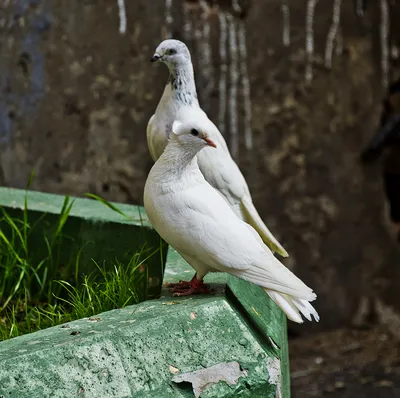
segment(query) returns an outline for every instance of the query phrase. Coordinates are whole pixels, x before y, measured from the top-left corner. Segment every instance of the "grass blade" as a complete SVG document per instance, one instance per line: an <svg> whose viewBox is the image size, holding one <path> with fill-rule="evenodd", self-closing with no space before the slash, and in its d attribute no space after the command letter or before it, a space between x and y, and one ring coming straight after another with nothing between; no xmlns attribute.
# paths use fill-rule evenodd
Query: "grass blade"
<svg viewBox="0 0 400 398"><path fill-rule="evenodd" d="M129 220L131 221L135 220L132 217L128 216L114 205L106 200L94 194L88 193L86 193L85 196L98 201L115 212L119 214Z"/></svg>

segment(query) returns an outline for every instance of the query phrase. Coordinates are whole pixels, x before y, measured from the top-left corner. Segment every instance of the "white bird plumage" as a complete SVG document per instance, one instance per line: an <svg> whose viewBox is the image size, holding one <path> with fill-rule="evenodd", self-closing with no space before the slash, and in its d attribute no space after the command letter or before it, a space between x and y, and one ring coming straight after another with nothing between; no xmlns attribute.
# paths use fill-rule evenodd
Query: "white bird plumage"
<svg viewBox="0 0 400 398"><path fill-rule="evenodd" d="M162 42L157 48L151 61L160 60L168 66L170 73L169 79L155 113L150 119L147 128L147 140L150 153L155 162L164 151L174 120L189 121L194 119L202 122L209 135L217 144L216 150L206 148L198 154L198 161L199 167L206 180L218 191L222 194L238 217L254 227L265 243L273 251L284 257L288 256L287 252L273 235L262 220L254 206L250 192L244 177L231 156L225 141L219 130L200 107L197 97L193 68L189 51L185 44L177 40L168 39Z"/></svg>
<svg viewBox="0 0 400 398"><path fill-rule="evenodd" d="M217 150L209 147L220 144L212 142L212 137L208 132L203 121L195 119L189 123L175 122L168 145L149 173L144 192L144 206L150 221L161 236L184 257L196 271L196 277L200 282L208 272L226 272L263 287L275 303L285 312L289 319L301 324L303 315L310 320L312 315L315 320L319 320L318 314L309 302L316 298L316 294L278 260L264 243L253 227L238 218L225 200L205 179L199 168L196 155L202 152Z"/></svg>

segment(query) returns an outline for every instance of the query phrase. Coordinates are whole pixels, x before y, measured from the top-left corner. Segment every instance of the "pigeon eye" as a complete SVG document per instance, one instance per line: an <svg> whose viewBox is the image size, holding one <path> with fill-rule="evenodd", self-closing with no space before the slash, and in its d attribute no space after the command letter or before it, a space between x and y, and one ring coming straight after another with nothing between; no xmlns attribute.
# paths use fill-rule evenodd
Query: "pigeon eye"
<svg viewBox="0 0 400 398"><path fill-rule="evenodd" d="M176 50L171 48L172 49L168 49L166 53L168 54L166 55L172 55L176 54Z"/></svg>
<svg viewBox="0 0 400 398"><path fill-rule="evenodd" d="M193 130L192 128L191 133L193 136L198 136L199 134L198 130L194 129Z"/></svg>

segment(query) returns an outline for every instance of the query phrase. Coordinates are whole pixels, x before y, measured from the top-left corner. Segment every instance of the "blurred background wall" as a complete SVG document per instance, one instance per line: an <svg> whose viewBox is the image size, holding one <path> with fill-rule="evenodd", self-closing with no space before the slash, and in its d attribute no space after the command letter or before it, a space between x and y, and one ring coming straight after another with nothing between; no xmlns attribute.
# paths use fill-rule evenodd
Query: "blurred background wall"
<svg viewBox="0 0 400 398"><path fill-rule="evenodd" d="M36 172L32 189L77 196L89 191L115 201L141 204L145 180L152 163L146 145L146 125L159 100L168 75L165 65L148 63L161 39L172 37L186 41L192 53L201 105L223 133L235 158L246 177L256 206L267 224L291 255L286 264L318 293L317 307L323 322L291 327L296 334L367 322L373 319L383 320L398 331L400 308L400 255L387 222L379 165L365 167L359 163L359 153L377 128L386 88L392 80L399 77L400 4L396 1L338 0L266 0L260 1L200 0L2 0L0 4L0 183L5 186L24 188L32 171Z"/></svg>

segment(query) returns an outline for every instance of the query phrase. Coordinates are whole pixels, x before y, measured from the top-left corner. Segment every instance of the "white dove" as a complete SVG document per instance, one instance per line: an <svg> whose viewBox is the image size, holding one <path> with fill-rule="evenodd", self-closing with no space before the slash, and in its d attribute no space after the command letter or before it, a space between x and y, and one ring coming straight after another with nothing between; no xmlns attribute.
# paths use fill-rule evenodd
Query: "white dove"
<svg viewBox="0 0 400 398"><path fill-rule="evenodd" d="M316 294L278 260L263 242L253 227L238 218L225 200L205 179L199 168L196 155L207 150L216 150L217 144L213 142L201 123L194 120L189 123L174 122L167 147L151 169L144 190L144 206L150 221L161 237L177 250L188 263L197 271L191 282L180 281L173 290L177 296L208 292L202 278L209 272L226 272L261 286L292 321L302 323L301 313L310 321L312 316L319 321L319 315L309 302L316 298Z"/></svg>
<svg viewBox="0 0 400 398"><path fill-rule="evenodd" d="M169 79L155 113L150 119L147 128L147 140L150 153L154 161L160 157L164 150L174 120L188 121L188 114L199 120L208 121L208 134L218 145L216 151L208 148L198 154L198 161L200 169L206 180L223 195L238 217L253 226L270 249L284 257L289 255L265 225L253 204L251 195L245 179L237 165L231 157L225 141L218 129L209 119L200 107L198 102L192 64L189 50L185 44L177 40L170 39L162 42L157 48L151 61L160 60L168 66L170 73Z"/></svg>

